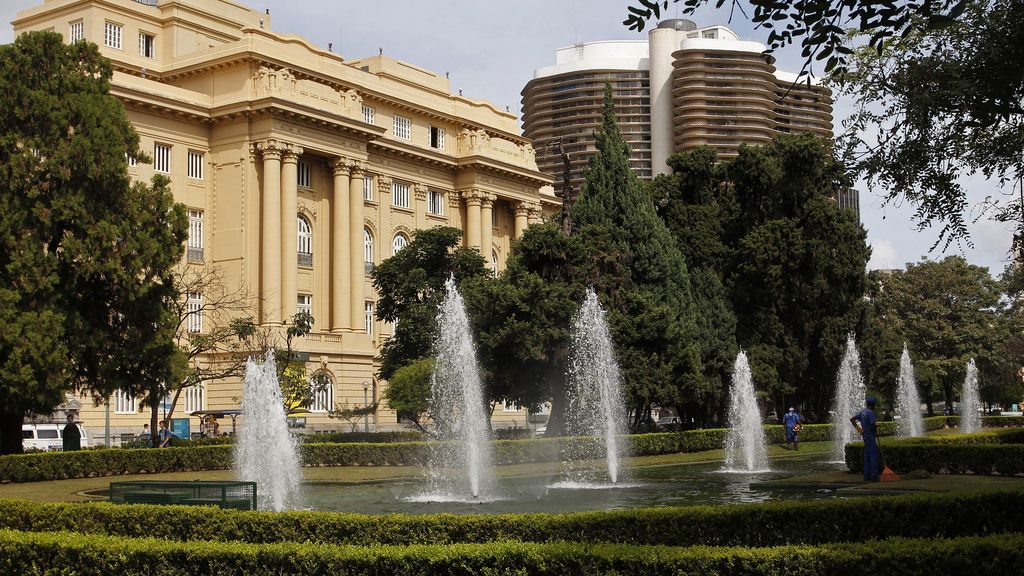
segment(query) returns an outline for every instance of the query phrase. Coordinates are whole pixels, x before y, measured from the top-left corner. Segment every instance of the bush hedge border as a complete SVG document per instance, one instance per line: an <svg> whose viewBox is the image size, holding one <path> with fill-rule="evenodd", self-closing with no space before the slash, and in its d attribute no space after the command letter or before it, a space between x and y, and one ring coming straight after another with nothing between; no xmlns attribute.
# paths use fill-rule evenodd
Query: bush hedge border
<svg viewBox="0 0 1024 576"><path fill-rule="evenodd" d="M233 458L233 445L222 444L156 449L104 449L0 456L0 482L27 482L101 476L229 469ZM425 442L367 443L328 443L306 442L299 447L304 466L361 466L422 465L426 462L429 444ZM679 432L627 435L629 454L643 456L704 451L720 449L724 444L728 429L706 429ZM494 440L496 464L559 461L567 442L589 442L585 439L540 438L528 440ZM800 433L803 441L822 441L831 439L832 424L805 425ZM983 419L986 425L1024 425L1024 417L990 417ZM784 443L783 426L766 424L765 429L769 443ZM934 417L925 419L925 428L932 431L949 425L956 417ZM880 435L894 434L895 423L885 422L879 425Z"/></svg>
<svg viewBox="0 0 1024 576"><path fill-rule="evenodd" d="M134 539L66 533L25 533L0 530L0 567L5 573L148 576L166 574L236 574L255 575L390 574L515 575L742 574L746 575L871 574L931 575L937 572L1002 575L1016 573L1024 558L1024 534L942 540L924 539L900 539L813 547L793 546L769 548L654 547L606 544L564 543L537 544L533 543L461 544L442 546L375 547L329 546L308 543L254 544L203 542L169 542L152 538Z"/></svg>
<svg viewBox="0 0 1024 576"><path fill-rule="evenodd" d="M891 537L955 537L1024 531L1024 490L1003 490L969 494L933 494L763 503L759 505L727 505L550 514L411 515L407 514L371 515L314 511L254 512L182 506L118 505L107 503L40 503L0 499L0 529L40 532L74 531L132 538L160 534L169 539L270 543L291 541L338 545L428 545L514 541L543 542L564 541L651 545L772 546L794 544L817 544ZM182 530L167 530L168 525Z"/></svg>

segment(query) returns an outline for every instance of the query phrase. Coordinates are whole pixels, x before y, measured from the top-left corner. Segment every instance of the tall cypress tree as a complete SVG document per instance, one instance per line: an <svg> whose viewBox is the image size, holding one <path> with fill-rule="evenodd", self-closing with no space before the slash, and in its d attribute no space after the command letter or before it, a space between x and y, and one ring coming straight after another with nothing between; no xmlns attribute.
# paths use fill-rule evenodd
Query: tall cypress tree
<svg viewBox="0 0 1024 576"><path fill-rule="evenodd" d="M700 379L700 360L696 345L693 300L686 264L671 233L657 214L652 199L629 165L629 149L622 137L615 119L611 88L606 85L601 128L596 137L598 152L589 165L579 199L574 208L572 227L574 236L578 234L587 254L583 277L599 294L608 314L625 388L636 426L653 404L674 405L679 403L685 390L696 386Z"/></svg>

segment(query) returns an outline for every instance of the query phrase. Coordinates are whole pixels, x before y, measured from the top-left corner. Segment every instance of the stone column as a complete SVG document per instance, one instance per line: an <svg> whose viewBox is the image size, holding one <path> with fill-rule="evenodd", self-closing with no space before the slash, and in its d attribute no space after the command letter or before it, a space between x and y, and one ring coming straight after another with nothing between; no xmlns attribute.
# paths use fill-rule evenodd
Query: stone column
<svg viewBox="0 0 1024 576"><path fill-rule="evenodd" d="M281 320L286 323L297 311L297 164L299 156L303 153L302 148L286 143L282 152L281 185L281 255L282 259L281 294L282 305Z"/></svg>
<svg viewBox="0 0 1024 576"><path fill-rule="evenodd" d="M530 225L538 223L541 221L541 208L540 204L533 203L528 206L528 222Z"/></svg>
<svg viewBox="0 0 1024 576"><path fill-rule="evenodd" d="M486 266L489 268L493 266L492 260L493 242L493 204L496 198L493 194L483 194L481 200L480 224L481 228L481 242L480 251L485 260Z"/></svg>
<svg viewBox="0 0 1024 576"><path fill-rule="evenodd" d="M350 170L349 191L350 253L350 292L351 328L355 331L361 331L363 326L365 269L363 253L365 218L364 214L363 185L364 169L362 163L358 161L352 161L349 166Z"/></svg>
<svg viewBox="0 0 1024 576"><path fill-rule="evenodd" d="M515 206L514 235L515 238L520 238L528 225L528 220L529 206L524 202L518 202Z"/></svg>
<svg viewBox="0 0 1024 576"><path fill-rule="evenodd" d="M467 205L466 226L466 246L480 248L482 244L481 231L481 212L482 194L477 190L462 191L462 195Z"/></svg>
<svg viewBox="0 0 1024 576"><path fill-rule="evenodd" d="M352 326L350 299L351 284L350 279L351 266L350 261L351 224L348 215L350 207L350 167L346 158L335 158L331 163L333 178L333 195L331 201L331 221L333 225L331 232L331 301L330 305L331 315L331 332L348 331Z"/></svg>
<svg viewBox="0 0 1024 576"><path fill-rule="evenodd" d="M281 163L282 151L281 144L274 140L267 140L257 143L256 147L263 159L263 176L261 200L262 206L260 258L260 296L264 306L261 311L262 321L277 325L281 316L281 221Z"/></svg>

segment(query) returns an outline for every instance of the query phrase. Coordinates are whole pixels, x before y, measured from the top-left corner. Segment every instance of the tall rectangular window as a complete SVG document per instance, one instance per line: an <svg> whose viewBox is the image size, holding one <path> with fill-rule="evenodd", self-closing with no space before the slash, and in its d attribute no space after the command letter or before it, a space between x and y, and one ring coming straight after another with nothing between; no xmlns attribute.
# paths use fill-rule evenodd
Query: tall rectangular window
<svg viewBox="0 0 1024 576"><path fill-rule="evenodd" d="M364 309L364 325L365 333L369 335L373 334L374 315L373 312L373 302L366 302Z"/></svg>
<svg viewBox="0 0 1024 576"><path fill-rule="evenodd" d="M393 130L395 138L406 140L411 140L411 119L395 115L393 121Z"/></svg>
<svg viewBox="0 0 1024 576"><path fill-rule="evenodd" d="M363 117L365 122L369 124L374 124L375 118L375 109L369 106L363 105L362 110Z"/></svg>
<svg viewBox="0 0 1024 576"><path fill-rule="evenodd" d="M137 158L133 155L126 153L125 152L126 161L128 166L131 167L135 167L137 164Z"/></svg>
<svg viewBox="0 0 1024 576"><path fill-rule="evenodd" d="M443 215L444 197L443 193L433 190L429 190L427 198L427 212L434 215Z"/></svg>
<svg viewBox="0 0 1024 576"><path fill-rule="evenodd" d="M152 59L156 57L155 52L155 35L150 34L143 32L139 32L139 54L143 57Z"/></svg>
<svg viewBox="0 0 1024 576"><path fill-rule="evenodd" d="M397 207L406 208L410 208L409 189L409 184L393 181L392 184L392 195L393 205Z"/></svg>
<svg viewBox="0 0 1024 576"><path fill-rule="evenodd" d="M166 144L154 143L154 170L163 173L170 173L171 169L171 146Z"/></svg>
<svg viewBox="0 0 1024 576"><path fill-rule="evenodd" d="M199 293L188 293L186 303L187 318L186 325L188 333L198 333L202 332L203 324L203 310L202 295Z"/></svg>
<svg viewBox="0 0 1024 576"><path fill-rule="evenodd" d="M107 22L106 21L104 29L104 42L105 46L117 49L122 49L123 25Z"/></svg>
<svg viewBox="0 0 1024 576"><path fill-rule="evenodd" d="M84 22L80 20L75 22L70 23L69 28L69 43L72 43L80 41L84 39Z"/></svg>
<svg viewBox="0 0 1024 576"><path fill-rule="evenodd" d="M203 211L199 210L189 210L189 232L187 244L187 260L190 262L202 262L204 258L203 229Z"/></svg>
<svg viewBox="0 0 1024 576"><path fill-rule="evenodd" d="M445 146L445 130L442 128L431 126L429 133L429 146L436 149L444 150Z"/></svg>
<svg viewBox="0 0 1024 576"><path fill-rule="evenodd" d="M133 414L137 412L136 397L127 393L120 389L114 391L114 403L115 413L124 414Z"/></svg>
<svg viewBox="0 0 1024 576"><path fill-rule="evenodd" d="M192 179L203 180L204 162L204 153L196 151L190 150L188 152L188 177Z"/></svg>
<svg viewBox="0 0 1024 576"><path fill-rule="evenodd" d="M363 199L367 201L373 201L374 197L373 191L374 183L374 178L368 174L364 175L363 184Z"/></svg>
<svg viewBox="0 0 1024 576"><path fill-rule="evenodd" d="M304 187L308 188L311 187L311 169L310 164L302 160L299 160L297 166L297 185L300 187Z"/></svg>
<svg viewBox="0 0 1024 576"><path fill-rule="evenodd" d="M198 385L190 386L183 388L184 404L184 412L190 414L203 409L204 386L201 384Z"/></svg>
<svg viewBox="0 0 1024 576"><path fill-rule="evenodd" d="M311 295L300 294L297 298L297 313L303 313L312 314L312 299Z"/></svg>

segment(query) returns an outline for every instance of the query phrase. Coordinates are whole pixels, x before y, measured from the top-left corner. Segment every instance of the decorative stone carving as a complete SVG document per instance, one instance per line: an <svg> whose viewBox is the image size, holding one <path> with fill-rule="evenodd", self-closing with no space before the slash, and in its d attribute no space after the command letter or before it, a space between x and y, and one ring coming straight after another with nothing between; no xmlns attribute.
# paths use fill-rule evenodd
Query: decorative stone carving
<svg viewBox="0 0 1024 576"><path fill-rule="evenodd" d="M445 193L448 199L449 207L453 209L453 210L457 210L461 207L462 197L460 192L456 192L452 193Z"/></svg>
<svg viewBox="0 0 1024 576"><path fill-rule="evenodd" d="M527 203L523 202L517 202L514 207L514 212L516 216L523 217L528 217L531 209Z"/></svg>
<svg viewBox="0 0 1024 576"><path fill-rule="evenodd" d="M349 161L349 167L352 177L359 177L363 175L365 171L365 165L363 161L354 159Z"/></svg>
<svg viewBox="0 0 1024 576"><path fill-rule="evenodd" d="M425 201L427 196L428 191L428 187L424 184L416 183L413 187L415 199L418 201Z"/></svg>
<svg viewBox="0 0 1024 576"><path fill-rule="evenodd" d="M315 222L318 216L317 211L314 207L310 207L307 203L300 199L297 203L296 212L298 214L305 215L311 220Z"/></svg>
<svg viewBox="0 0 1024 576"><path fill-rule="evenodd" d="M460 131L458 138L458 148L462 154L481 154L490 148L490 142L491 138L485 130L481 129L472 130L465 128Z"/></svg>
<svg viewBox="0 0 1024 576"><path fill-rule="evenodd" d="M362 118L362 107L363 97L354 89L349 89L345 90L338 90L341 97L341 105L343 113L351 117Z"/></svg>
<svg viewBox="0 0 1024 576"><path fill-rule="evenodd" d="M496 195L487 193L481 193L481 205L484 207L491 207L496 199L497 199Z"/></svg>
<svg viewBox="0 0 1024 576"><path fill-rule="evenodd" d="M283 68L275 70L266 66L261 66L253 76L253 93L257 96L295 96L297 89L297 79L287 68Z"/></svg>
<svg viewBox="0 0 1024 576"><path fill-rule="evenodd" d="M284 151L285 145L286 144L275 139L269 139L260 141L255 144L255 148L258 153L265 158L275 158L280 159Z"/></svg>
<svg viewBox="0 0 1024 576"><path fill-rule="evenodd" d="M384 175L378 175L376 179L377 180L378 192L379 195L390 194L392 181L391 177Z"/></svg>
<svg viewBox="0 0 1024 576"><path fill-rule="evenodd" d="M486 195L481 191L477 189L469 189L461 192L461 196L466 202L467 206L480 206L482 203Z"/></svg>
<svg viewBox="0 0 1024 576"><path fill-rule="evenodd" d="M281 153L285 162L296 162L299 156L303 155L304 149L296 145L289 143L283 143L281 146Z"/></svg>
<svg viewBox="0 0 1024 576"><path fill-rule="evenodd" d="M350 160L344 157L337 157L329 160L328 164L334 176L343 175L348 175L351 169Z"/></svg>
<svg viewBox="0 0 1024 576"><path fill-rule="evenodd" d="M528 164L536 165L536 151L530 143L526 143L520 148L522 149L524 158Z"/></svg>

